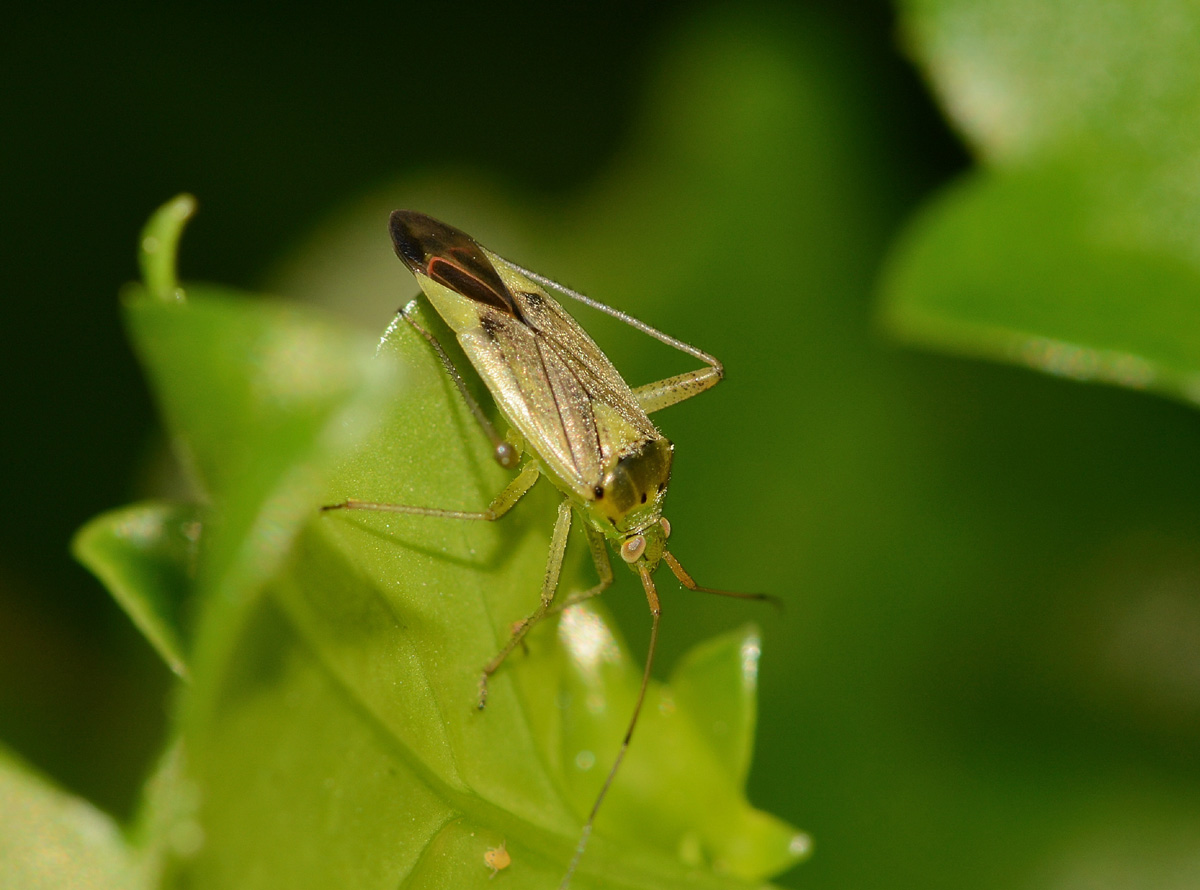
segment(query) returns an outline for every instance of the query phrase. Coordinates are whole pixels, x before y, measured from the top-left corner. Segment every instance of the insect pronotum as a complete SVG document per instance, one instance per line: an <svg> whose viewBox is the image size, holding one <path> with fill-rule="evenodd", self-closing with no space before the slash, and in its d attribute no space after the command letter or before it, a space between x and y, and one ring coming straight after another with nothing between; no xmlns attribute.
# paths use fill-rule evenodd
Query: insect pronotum
<svg viewBox="0 0 1200 890"><path fill-rule="evenodd" d="M462 377L437 339L413 318L419 297L400 310L400 316L428 341L493 446L495 459L504 468L516 468L523 452L526 459L519 472L482 512L349 500L323 508L383 511L449 518L493 521L506 514L543 475L563 493L552 535L546 573L536 609L514 625L510 639L481 670L477 707L485 707L489 679L529 631L552 610L572 515L581 518L599 577L598 584L561 602L559 609L602 593L613 581L606 540L641 580L652 618L649 648L636 702L622 743L590 811L560 888L566 890L585 850L598 811L628 749L645 696L656 647L661 609L652 574L663 560L686 589L751 599L772 599L768 596L715 590L699 586L666 548L671 526L661 514L671 472L673 444L658 431L647 415L702 393L723 379L723 367L717 359L634 318L497 256L459 230L418 212L399 210L390 215L390 230L396 253L414 274L425 296L457 336L465 355L483 380L520 443L519 447L498 434L466 387ZM551 290L612 316L704 363L704 367L631 389L581 326L549 295Z"/></svg>

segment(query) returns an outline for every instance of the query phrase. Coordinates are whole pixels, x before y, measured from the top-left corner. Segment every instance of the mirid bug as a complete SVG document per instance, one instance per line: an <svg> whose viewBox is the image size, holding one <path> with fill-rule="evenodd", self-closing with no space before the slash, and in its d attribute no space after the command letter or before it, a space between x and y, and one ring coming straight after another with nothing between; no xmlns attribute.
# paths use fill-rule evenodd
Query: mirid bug
<svg viewBox="0 0 1200 890"><path fill-rule="evenodd" d="M661 514L671 472L674 445L657 430L647 415L702 393L723 379L723 367L717 359L632 317L501 258L455 228L418 212L399 210L390 215L390 231L396 253L414 274L425 296L457 336L463 350L514 431L519 445L500 436L465 386L462 376L436 338L415 320L416 299L399 313L430 344L492 445L499 465L515 469L523 453L526 459L519 472L482 512L349 500L323 508L382 511L471 520L495 520L506 514L543 475L563 493L552 535L546 573L537 607L515 625L508 643L482 668L477 707L486 705L488 680L532 627L552 609L573 513L581 519L598 573L598 584L562 602L561 607L601 594L613 581L606 540L641 580L652 617L650 641L638 696L622 743L590 811L560 887L565 890L585 850L598 811L626 753L643 703L656 647L661 609L652 575L662 561L687 589L750 599L771 599L765 595L732 593L699 586L666 548L671 526ZM551 290L610 315L704 363L704 367L631 389L593 340L550 295Z"/></svg>

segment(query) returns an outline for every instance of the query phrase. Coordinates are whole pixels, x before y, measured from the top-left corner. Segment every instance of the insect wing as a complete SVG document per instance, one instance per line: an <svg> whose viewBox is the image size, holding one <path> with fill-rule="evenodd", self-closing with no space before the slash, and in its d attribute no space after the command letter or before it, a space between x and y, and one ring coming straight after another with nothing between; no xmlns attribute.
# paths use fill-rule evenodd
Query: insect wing
<svg viewBox="0 0 1200 890"><path fill-rule="evenodd" d="M541 288L510 273L497 256L493 258L502 276L508 280L520 317L481 307L478 328L460 333L460 343L510 421L554 474L587 500L605 471L620 455L639 448L646 440L660 436L615 368L577 323Z"/></svg>
<svg viewBox="0 0 1200 890"><path fill-rule="evenodd" d="M402 210L391 213L389 228L397 255L419 278L423 276L481 305L488 305L508 314L515 314L517 310L512 295L479 245L461 230L419 212Z"/></svg>
<svg viewBox="0 0 1200 890"><path fill-rule="evenodd" d="M551 473L583 500L591 499L607 468L623 455L638 451L646 441L661 437L616 369L581 327L540 286L507 261L485 249L460 230L414 211L396 211L389 222L396 253L417 276L429 300L458 336L465 353L483 379L504 414Z"/></svg>

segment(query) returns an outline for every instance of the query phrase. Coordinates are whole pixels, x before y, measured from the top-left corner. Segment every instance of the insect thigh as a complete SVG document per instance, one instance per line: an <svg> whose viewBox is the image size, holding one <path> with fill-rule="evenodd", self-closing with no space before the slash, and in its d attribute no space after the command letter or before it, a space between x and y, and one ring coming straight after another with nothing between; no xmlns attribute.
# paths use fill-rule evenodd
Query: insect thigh
<svg viewBox="0 0 1200 890"><path fill-rule="evenodd" d="M505 515L535 484L540 475L537 463L529 462L506 486L483 511L466 511L367 501L351 498L336 504L323 506L321 511L330 511L338 509L377 511L458 519L494 521Z"/></svg>

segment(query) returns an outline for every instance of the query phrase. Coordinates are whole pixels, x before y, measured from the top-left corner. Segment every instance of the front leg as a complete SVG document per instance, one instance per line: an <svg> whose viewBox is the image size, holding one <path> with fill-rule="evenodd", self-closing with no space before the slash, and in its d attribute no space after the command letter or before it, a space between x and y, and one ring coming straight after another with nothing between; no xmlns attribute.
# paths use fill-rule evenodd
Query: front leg
<svg viewBox="0 0 1200 890"><path fill-rule="evenodd" d="M547 565L538 606L529 616L517 623L507 644L484 666L479 685L478 709L483 709L486 704L489 678L497 670L512 651L521 643L528 631L542 619L551 607L557 589L571 522L572 506L565 497L560 504L550 544Z"/></svg>
<svg viewBox="0 0 1200 890"><path fill-rule="evenodd" d="M323 512L335 510L362 510L472 520L494 521L505 515L536 482L540 473L537 463L529 462L522 469L491 502L484 511L465 511L366 501L350 498L339 503L320 507Z"/></svg>
<svg viewBox="0 0 1200 890"><path fill-rule="evenodd" d="M572 606L598 596L607 590L614 580L613 573L607 550L607 542L601 534L585 522L585 527L589 545L599 580L597 584L586 590L572 595L552 608L549 614L557 614Z"/></svg>

